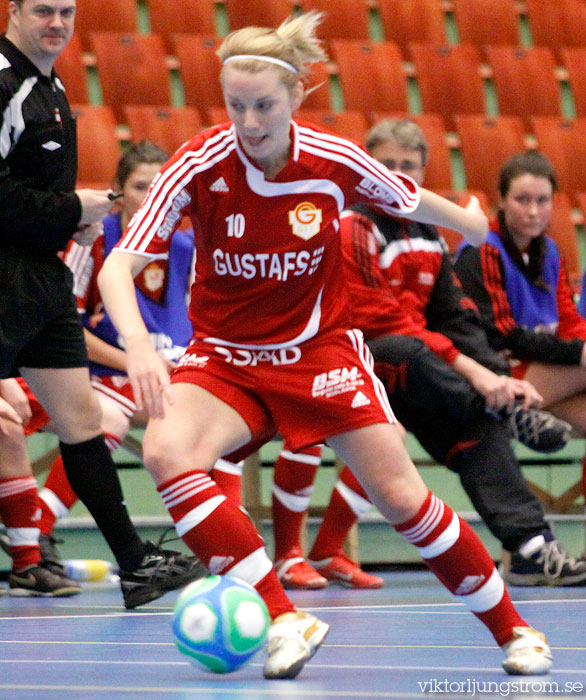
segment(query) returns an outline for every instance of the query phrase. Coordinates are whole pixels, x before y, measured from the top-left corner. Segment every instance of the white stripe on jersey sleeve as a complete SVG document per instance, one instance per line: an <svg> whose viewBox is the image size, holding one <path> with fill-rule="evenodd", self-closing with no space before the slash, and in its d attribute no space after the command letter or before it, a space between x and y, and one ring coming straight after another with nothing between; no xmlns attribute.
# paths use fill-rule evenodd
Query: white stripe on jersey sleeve
<svg viewBox="0 0 586 700"><path fill-rule="evenodd" d="M197 174L206 170L227 157L235 149L235 137L233 129L222 131L206 141L198 151L186 151L180 159L174 163L155 180L144 203L131 221L127 231L121 241L120 246L130 252L144 252L172 209L174 200L185 187Z"/></svg>
<svg viewBox="0 0 586 700"><path fill-rule="evenodd" d="M379 186L386 192L400 205L401 209L392 208L381 199L377 203L386 211L395 214L414 210L419 202L419 187L407 176L396 177L365 151L346 139L330 134L314 131L306 127L299 126L299 132L300 148L314 155L338 162L349 167L360 175L369 179ZM416 192L411 192L404 184L405 179L413 183Z"/></svg>

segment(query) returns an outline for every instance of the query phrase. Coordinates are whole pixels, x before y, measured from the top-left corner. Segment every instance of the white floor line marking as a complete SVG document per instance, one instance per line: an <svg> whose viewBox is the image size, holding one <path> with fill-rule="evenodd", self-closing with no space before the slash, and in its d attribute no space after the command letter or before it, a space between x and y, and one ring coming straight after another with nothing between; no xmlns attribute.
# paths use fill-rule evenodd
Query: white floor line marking
<svg viewBox="0 0 586 700"><path fill-rule="evenodd" d="M380 613L440 614L469 615L468 611L463 603L455 602L448 602L444 603L419 603L367 605L329 606L303 606L305 610L309 610L317 612L331 612L344 613L356 611L369 614ZM48 607L46 615L34 616L0 616L0 621L17 621L21 623L27 620L46 620L97 618L126 617L130 618L140 616L168 616L172 614L173 608L158 608L161 612L151 610L128 612L124 611L108 613L68 615L52 614ZM586 598L554 599L522 601L513 601L515 605L574 604L586 604ZM113 606L75 606L84 609L108 608ZM442 609L455 607L462 608L462 611L447 612ZM442 608L436 612L428 610L429 607ZM60 606L58 610L66 610L69 606ZM413 608L426 608L420 612Z"/></svg>
<svg viewBox="0 0 586 700"><path fill-rule="evenodd" d="M82 619L124 618L145 617L158 617L162 616L167 617L173 614L172 612L166 613L148 613L119 613L87 615L52 615L30 616L16 616L0 617L0 621L19 621L22 623L28 620L50 620L54 622L61 620Z"/></svg>
<svg viewBox="0 0 586 700"><path fill-rule="evenodd" d="M477 650L498 650L497 645L465 645L443 644L336 644L325 642L321 648L368 649L454 649ZM59 640L0 640L0 644L39 645L62 645L85 646L116 646L158 647L162 646L175 647L174 642L130 642L108 641L93 641L73 640L69 641ZM586 646L550 646L554 651L586 651ZM0 658L0 663L4 662Z"/></svg>
<svg viewBox="0 0 586 700"><path fill-rule="evenodd" d="M401 671L419 671L424 672L430 671L491 673L502 673L501 667L433 666L398 665L354 664L329 664L312 661L311 668L368 670ZM191 663L180 661L174 662L158 660L124 661L111 661L90 659L86 660L64 660L14 659L12 660L0 660L0 664L7 663L33 664L98 665L125 665L132 666L157 664L157 666L183 666L192 668ZM563 669L555 668L555 675L563 673L586 676L586 669ZM261 663L251 662L248 667L262 667Z"/></svg>
<svg viewBox="0 0 586 700"><path fill-rule="evenodd" d="M16 685L0 684L0 690L31 691L44 691L79 692L81 697L90 692L115 692L117 697L125 693L183 693L187 692L200 694L207 693L228 696L251 696L255 697L266 696L275 697L276 688L274 683L269 682L271 689L258 687L247 689L243 688L233 689L226 686L220 688L217 686L205 687L170 686L154 687L132 686L122 687L118 685L114 686L62 685ZM425 698L430 696L419 693L411 693L364 691L329 691L322 688L302 690L297 683L294 687L287 687L282 683L278 688L279 697L308 698L313 699L317 697L340 698L387 698L396 699L403 698L412 699Z"/></svg>

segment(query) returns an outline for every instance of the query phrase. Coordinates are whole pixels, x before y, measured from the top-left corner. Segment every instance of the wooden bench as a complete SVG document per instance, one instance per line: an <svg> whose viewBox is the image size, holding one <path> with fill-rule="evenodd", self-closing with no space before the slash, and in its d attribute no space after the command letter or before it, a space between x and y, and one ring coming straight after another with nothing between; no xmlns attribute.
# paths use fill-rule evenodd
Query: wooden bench
<svg viewBox="0 0 586 700"><path fill-rule="evenodd" d="M582 495L581 465L584 452L584 439L574 439L562 450L552 455L537 453L517 444L515 450L530 487L542 504L545 512L549 514L584 514L584 507L579 501ZM262 532L265 522L272 519L272 509L270 504L263 502L261 483L261 470L272 466L272 460L263 462L260 453L256 453L247 459L244 466L242 485L244 506L258 529ZM554 494L554 479L548 484L538 484L527 475L530 468L548 468L550 474L555 474L556 467L573 465L580 471L580 477L575 483L565 484L561 494ZM409 436L407 447L417 467L440 467L419 445L415 439ZM138 465L142 464L142 446L140 438L141 431L133 430L122 443L123 448L132 455ZM33 470L35 474L40 474L47 470L59 453L58 448L53 448L33 461ZM356 524L352 529L345 544L345 552L353 559L359 561L358 528ZM324 505L311 504L306 517L322 519L328 503ZM324 468L335 468L339 474L344 465L337 460L325 463ZM306 551L306 538L305 533L302 538L302 548ZM274 454L278 454L278 445L274 444ZM120 467L129 466L122 463Z"/></svg>

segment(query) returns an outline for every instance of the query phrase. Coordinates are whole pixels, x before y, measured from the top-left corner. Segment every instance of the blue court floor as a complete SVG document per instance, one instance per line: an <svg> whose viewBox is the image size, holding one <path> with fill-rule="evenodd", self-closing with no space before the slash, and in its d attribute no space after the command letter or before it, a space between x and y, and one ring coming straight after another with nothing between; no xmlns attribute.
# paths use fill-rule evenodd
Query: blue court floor
<svg viewBox="0 0 586 700"><path fill-rule="evenodd" d="M554 667L549 677L508 677L500 667L502 653L481 623L439 585L427 571L384 572L385 587L378 591L351 591L333 586L320 592L291 592L297 606L310 610L331 624L331 632L319 652L295 680L267 681L262 678L263 651L236 673L220 676L196 669L175 650L169 622L176 593L129 613L123 610L119 587L94 584L77 597L53 600L0 597L0 698L8 700L193 700L271 699L454 698L517 698L586 697L586 588L548 589L515 588L510 592L527 622L547 633L554 655Z"/></svg>

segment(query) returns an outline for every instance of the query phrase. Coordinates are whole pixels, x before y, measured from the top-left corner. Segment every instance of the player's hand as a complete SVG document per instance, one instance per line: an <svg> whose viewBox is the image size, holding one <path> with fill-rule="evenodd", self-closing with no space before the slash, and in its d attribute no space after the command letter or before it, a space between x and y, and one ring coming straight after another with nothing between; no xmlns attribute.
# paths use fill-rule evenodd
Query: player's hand
<svg viewBox="0 0 586 700"><path fill-rule="evenodd" d="M145 408L151 418L163 418L165 413L165 405L173 403L170 387L169 373L166 364L153 348L148 335L129 340L126 349L127 371L132 387L135 401L138 410Z"/></svg>
<svg viewBox="0 0 586 700"><path fill-rule="evenodd" d="M176 362L165 357L161 355L160 356L162 361L167 369L168 373L171 374L173 370L177 367L177 363Z"/></svg>
<svg viewBox="0 0 586 700"><path fill-rule="evenodd" d="M96 239L103 234L103 226L101 222L98 222L91 225L80 225L76 233L71 237L78 245L86 247L87 246L92 246Z"/></svg>
<svg viewBox="0 0 586 700"><path fill-rule="evenodd" d="M543 404L543 397L529 381L512 378L508 378L511 385L516 394L517 398L523 398L523 409L534 408L541 408Z"/></svg>
<svg viewBox="0 0 586 700"><path fill-rule="evenodd" d="M27 395L15 378L10 378L1 381L1 390L2 398L15 410L23 425L27 425L32 416L32 410Z"/></svg>
<svg viewBox="0 0 586 700"><path fill-rule="evenodd" d="M463 208L470 214L473 219L474 230L470 235L466 236L467 239L472 245L477 246L481 245L486 239L489 229L489 224L488 219L481 207L478 199L475 195L471 195L468 204Z"/></svg>
<svg viewBox="0 0 586 700"><path fill-rule="evenodd" d="M474 387L484 398L487 407L497 412L503 409L512 410L517 397L516 389L510 377L498 375L483 367L484 371L478 372L476 376L471 380Z"/></svg>
<svg viewBox="0 0 586 700"><path fill-rule="evenodd" d="M8 433L6 422L11 422L22 426L22 420L14 408L4 399L0 398L0 434L7 435Z"/></svg>
<svg viewBox="0 0 586 700"><path fill-rule="evenodd" d="M91 225L101 221L109 212L112 206L112 202L111 195L113 194L112 190L104 190L78 189L76 193L80 200L82 208L82 216L80 222L81 226Z"/></svg>

